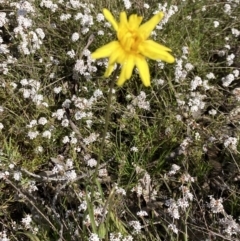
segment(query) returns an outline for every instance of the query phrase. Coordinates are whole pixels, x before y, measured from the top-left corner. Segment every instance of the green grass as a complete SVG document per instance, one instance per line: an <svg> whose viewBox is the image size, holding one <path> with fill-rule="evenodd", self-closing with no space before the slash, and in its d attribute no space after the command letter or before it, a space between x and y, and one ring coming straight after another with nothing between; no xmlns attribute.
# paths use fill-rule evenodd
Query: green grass
<svg viewBox="0 0 240 241"><path fill-rule="evenodd" d="M240 236L239 229L239 175L239 144L228 145L227 140L239 139L239 117L237 113L239 103L233 93L239 86L239 77L235 75L235 80L227 87L223 86L222 78L240 69L239 38L232 35L232 28L239 29L240 4L235 1L224 2L207 0L195 1L167 1L165 16L174 4L178 9L169 19L161 30L155 29L154 40L172 49L172 53L176 60L174 64L165 64L163 69L157 61L148 60L151 76L151 88L144 87L135 69L130 80L121 87L113 86L115 91L111 99L109 124L105 141L102 137L106 123L105 114L107 110L109 89L114 73L107 79L103 77L106 66L104 60L96 61L90 65L98 68L96 72L85 69L86 76L78 74L78 78L74 78L73 70L77 60L81 57L87 65L88 58L82 54L90 36L94 34L94 39L87 49L91 52L116 38L114 29L105 26L105 21L97 22L97 14L102 13L102 8L108 8L117 20L121 11L126 11L128 15L135 13L144 17L143 22L147 21L158 9L159 1L148 1L150 9L144 8L144 2L132 1L132 8L126 10L123 1L87 1L77 9L68 5L66 0L60 4L57 0L58 9L54 12L45 7L40 7L41 1L29 1L35 10L35 14L27 13L23 16L32 20L32 26L23 30L26 38L31 40L31 32L41 27L45 34L39 49L27 56L18 49L24 37L16 33L18 9L7 1L3 1L0 14L5 12L8 20L1 28L0 36L10 52L0 54L0 64L4 64L10 56L16 58L16 62L7 64L8 72L4 74L0 67L0 105L3 109L0 113L0 122L4 126L0 131L0 240L44 240L48 241L99 240L90 238L93 232L103 241L152 240L190 241L195 240L238 240ZM93 23L86 34L82 33L84 27L79 20L73 19L79 12L93 17ZM198 76L204 81L208 73L213 73L216 77L208 81L210 89L201 84L195 89L191 91L191 81ZM215 213L209 205L211 194L216 201L222 198L223 210ZM166 202L172 199L178 207L180 218L173 218ZM33 86L23 86L20 81L24 79L37 81L41 85L34 94ZM30 97L24 99L23 94L31 90L32 96L36 94L43 95L39 105ZM65 110L64 118L70 122L65 128L56 115L58 109ZM177 80L177 67L182 75L188 62L193 66L182 79ZM191 106L198 101L204 101L204 106L196 112L191 112ZM88 166L87 161L91 158L99 162L100 175L96 168ZM185 208L180 208L181 200L189 193L193 194ZM30 127L28 126L32 120L38 121L40 117L45 117L48 122L44 125L38 123ZM131 221L138 221L142 228L137 232L131 225ZM86 139L94 133L99 135L94 142L86 143ZM174 163L181 168L174 174L169 174ZM231 4L231 14L224 13L225 3ZM60 16L67 13L72 15L69 20L60 21ZM231 54L236 54L232 64L228 66L227 57ZM102 96L92 101L96 89L102 91ZM79 33L79 40L72 42L71 37L74 32ZM228 225L220 222L224 217L234 221ZM37 138L29 138L29 131L38 132ZM24 220L27 215L31 215L32 220L28 226ZM66 53L71 50L75 50L75 57L71 58ZM42 136L45 131L50 131L52 137L48 138ZM79 119L74 118L79 111L86 115ZM141 217L136 214L140 211L146 211L148 215ZM175 225L178 233L174 233L168 225ZM66 100L71 100L69 107L62 107ZM68 179L73 169L76 175L73 179ZM53 91L56 87L62 87L60 94ZM188 54L183 55L183 47L188 47ZM208 114L211 109L216 109L216 115ZM183 179L189 174L195 181ZM219 21L219 26L215 29L213 21ZM219 56L219 51L225 50L225 56ZM69 142L62 142L65 136L69 136ZM103 36L98 35L99 30L105 31ZM165 80L161 85L157 83L159 79ZM232 233L225 232L231 226ZM35 183L36 191L30 188ZM189 191L182 192L182 186ZM121 194L121 187L127 194ZM140 95L145 97L139 102ZM140 104L144 104L146 108L141 108ZM53 173L58 167L58 174ZM116 239L119 234L123 237Z"/></svg>

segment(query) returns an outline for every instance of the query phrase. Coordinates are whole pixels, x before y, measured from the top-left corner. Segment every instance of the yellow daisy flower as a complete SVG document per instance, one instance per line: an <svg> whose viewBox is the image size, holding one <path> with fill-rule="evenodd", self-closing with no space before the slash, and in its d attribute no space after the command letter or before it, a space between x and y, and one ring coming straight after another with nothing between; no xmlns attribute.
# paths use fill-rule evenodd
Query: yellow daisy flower
<svg viewBox="0 0 240 241"><path fill-rule="evenodd" d="M161 60L172 64L175 60L173 56L169 53L172 50L152 40L148 39L151 33L155 27L162 19L164 15L163 12L160 12L155 15L148 21L144 24L140 25L142 21L142 17L133 14L127 19L126 12L120 12L120 19L119 24L115 19L109 10L103 8L103 13L105 17L111 24L114 29L117 33L118 40L109 43L99 48L91 55L93 59L105 58L108 57L109 59L108 67L104 75L106 77L110 76L114 68L115 63L121 64L122 66L120 75L117 82L117 85L121 86L131 77L133 69L136 66L138 69L140 77L142 81L145 86L150 86L150 78L149 67L145 57L155 60Z"/></svg>

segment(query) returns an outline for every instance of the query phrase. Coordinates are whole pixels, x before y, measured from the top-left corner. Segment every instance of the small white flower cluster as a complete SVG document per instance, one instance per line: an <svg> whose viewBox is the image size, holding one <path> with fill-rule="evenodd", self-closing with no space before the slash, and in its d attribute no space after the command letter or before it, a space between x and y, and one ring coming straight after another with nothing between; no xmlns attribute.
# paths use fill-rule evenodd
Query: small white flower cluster
<svg viewBox="0 0 240 241"><path fill-rule="evenodd" d="M79 79L78 74L82 75L88 78L90 78L91 74L92 73L97 71L97 68L93 65L91 64L95 62L96 61L91 58L90 50L85 50L83 54L86 58L86 61L85 61L82 59L78 59L75 64L73 71L73 77L76 81L77 80Z"/></svg>
<svg viewBox="0 0 240 241"><path fill-rule="evenodd" d="M182 58L178 59L176 59L175 73L175 77L174 81L178 83L181 82L182 82L186 79L188 72L189 72L195 67L190 63L186 63L184 67L183 66L183 61L187 60L188 51L188 47L184 47L182 48L183 54Z"/></svg>
<svg viewBox="0 0 240 241"><path fill-rule="evenodd" d="M27 184L27 189L29 193L31 193L38 190L37 185L36 187L36 182L32 180L29 180Z"/></svg>
<svg viewBox="0 0 240 241"><path fill-rule="evenodd" d="M39 131L35 130L32 129L31 128L37 127L37 125L43 125L43 126L49 121L44 117L40 117L38 120L38 121L34 119L35 120L31 120L29 124L28 123L27 128L30 128L31 130L29 130L28 135L28 136L31 140L34 139L40 134ZM52 134L51 135L51 130L52 132L53 128L48 129L50 130L44 130L42 134L42 137L49 139L50 139Z"/></svg>
<svg viewBox="0 0 240 241"><path fill-rule="evenodd" d="M148 213L145 211L142 210L137 212L137 216L142 217L148 216Z"/></svg>
<svg viewBox="0 0 240 241"><path fill-rule="evenodd" d="M234 62L235 56L232 52L232 54L228 55L226 59L228 67L229 66L231 66Z"/></svg>
<svg viewBox="0 0 240 241"><path fill-rule="evenodd" d="M219 222L223 227L223 232L227 234L230 238L232 235L236 235L240 233L240 225L237 223L236 222L231 215L225 215L225 217L219 220Z"/></svg>
<svg viewBox="0 0 240 241"><path fill-rule="evenodd" d="M0 241L10 241L10 240L7 236L7 235L6 231L1 231L0 234Z"/></svg>
<svg viewBox="0 0 240 241"><path fill-rule="evenodd" d="M93 210L94 218L96 226L100 226L99 225L102 219L105 219L106 215L108 212L107 208L105 207L97 206L93 206ZM84 225L88 226L91 225L91 222L89 214L85 216L84 222L83 220ZM80 207L79 208L80 210Z"/></svg>
<svg viewBox="0 0 240 241"><path fill-rule="evenodd" d="M67 14L62 13L64 14L61 14L60 19L60 21L64 22L68 20L72 17L71 14L67 13Z"/></svg>
<svg viewBox="0 0 240 241"><path fill-rule="evenodd" d="M151 182L151 178L147 171L136 165L135 168L137 174L141 176L141 177L138 181L137 185L134 187L133 187L131 191L136 193L139 198L142 194L144 199L147 202L151 201L156 199L157 192L156 190L152 188Z"/></svg>
<svg viewBox="0 0 240 241"><path fill-rule="evenodd" d="M126 196L126 191L122 188L117 186L119 185L115 184L115 189L117 194L119 194L123 196Z"/></svg>
<svg viewBox="0 0 240 241"><path fill-rule="evenodd" d="M170 216L174 219L179 219L180 217L180 210L184 211L184 213L189 206L189 201L193 201L193 195L190 191L189 186L193 181L194 183L194 178L190 176L191 175L187 173L183 173L180 177L179 179L181 183L181 185L179 188L179 189L181 192L181 196L177 201L171 198L165 202L165 205L168 206L167 212L168 212ZM170 171L168 172L168 176L171 176L177 173L180 169L179 165L173 164ZM177 229L175 226L171 226L170 224L169 228L174 232L177 233Z"/></svg>
<svg viewBox="0 0 240 241"><path fill-rule="evenodd" d="M82 13L80 12L75 15L74 18L76 21L80 21L81 31L81 33L85 35L86 34L89 32L90 28L90 27L94 25L93 16L91 14L91 5L88 5L84 4L83 6L82 4L84 11L84 13Z"/></svg>
<svg viewBox="0 0 240 241"><path fill-rule="evenodd" d="M8 17L7 19L7 14L4 12L0 12L0 27L2 27L8 23L9 21Z"/></svg>
<svg viewBox="0 0 240 241"><path fill-rule="evenodd" d="M73 132L69 135L71 136L64 136L62 141L64 144L69 143L74 144L72 145L77 144L77 140L78 141L76 137L75 136L75 132Z"/></svg>
<svg viewBox="0 0 240 241"><path fill-rule="evenodd" d="M31 99L37 106L42 105L46 107L48 107L48 105L47 103L43 101L43 95L38 93L40 89L40 82L32 79L22 79L20 82L20 83L22 86L19 91L22 92L24 99Z"/></svg>
<svg viewBox="0 0 240 241"><path fill-rule="evenodd" d="M158 5L158 11L155 12L163 11L164 13L164 17L162 21L156 26L156 29L163 29L163 27L169 20L171 16L178 12L178 8L177 5L170 5L169 9L167 3L161 4L160 2Z"/></svg>
<svg viewBox="0 0 240 241"><path fill-rule="evenodd" d="M110 233L110 241L133 241L133 237L129 235L130 236L122 237L124 236L120 233Z"/></svg>
<svg viewBox="0 0 240 241"><path fill-rule="evenodd" d="M124 5L127 10L130 9L132 4L131 3L129 0L123 0L124 4Z"/></svg>
<svg viewBox="0 0 240 241"><path fill-rule="evenodd" d="M175 164L174 163L171 167L171 169L168 173L168 177L169 176L175 175L180 169L180 166L179 166Z"/></svg>
<svg viewBox="0 0 240 241"><path fill-rule="evenodd" d="M134 146L130 148L130 152L131 151L135 153L139 152L138 151L138 148Z"/></svg>
<svg viewBox="0 0 240 241"><path fill-rule="evenodd" d="M228 87L235 79L239 77L239 70L233 70L233 71L232 73L227 75L227 76L222 78L222 80L223 84L221 84L225 87Z"/></svg>
<svg viewBox="0 0 240 241"><path fill-rule="evenodd" d="M168 226L168 230L169 228L173 233L178 234L178 230L175 224L169 224Z"/></svg>
<svg viewBox="0 0 240 241"><path fill-rule="evenodd" d="M202 86L205 90L207 90L211 88L208 84L208 80L202 80L201 77L197 76L195 76L191 82L190 90L192 91L196 90L198 86Z"/></svg>
<svg viewBox="0 0 240 241"><path fill-rule="evenodd" d="M17 61L17 59L12 57L13 56L9 55L7 56L7 60L2 61L0 64L0 73L4 73L2 74L7 75L9 71L8 66L11 65L15 64ZM1 44L3 40L2 39L0 36L0 53L4 53L2 51L2 44ZM5 87L4 84L5 83L2 83L2 87Z"/></svg>
<svg viewBox="0 0 240 241"><path fill-rule="evenodd" d="M141 91L139 95L133 99L131 103L133 107L134 106L135 107L136 106L141 109L148 110L150 110L150 105L149 101L146 101L146 93L143 91ZM129 105L127 108L129 109Z"/></svg>
<svg viewBox="0 0 240 241"><path fill-rule="evenodd" d="M37 49L38 51L43 43L43 40L45 37L44 31L40 28L36 28L35 30L31 30L33 24L31 19L26 17L22 15L18 15L17 20L18 26L14 28L13 32L14 30L15 37L20 37L21 41L19 45L18 46L19 51L24 54L27 55L31 54L36 52ZM24 11L26 10L25 8Z"/></svg>
<svg viewBox="0 0 240 241"><path fill-rule="evenodd" d="M58 5L54 3L50 0L41 0L40 5L40 7L44 7L49 9L53 12L56 12L57 8L58 10Z"/></svg>
<svg viewBox="0 0 240 241"><path fill-rule="evenodd" d="M30 214L27 214L24 218L23 217L21 221L25 229L30 229L31 227L32 218Z"/></svg>
<svg viewBox="0 0 240 241"><path fill-rule="evenodd" d="M232 28L231 31L233 36L237 38L239 35L240 37L240 31L238 29Z"/></svg>
<svg viewBox="0 0 240 241"><path fill-rule="evenodd" d="M93 233L91 233L91 235L89 237L88 241L100 241L100 239L97 234Z"/></svg>
<svg viewBox="0 0 240 241"><path fill-rule="evenodd" d="M191 91L190 96L188 103L189 108L190 106L190 110L193 114L193 112L198 112L199 110L203 110L205 106L205 102L202 100L206 98L206 95L199 94L201 93L199 92L192 92Z"/></svg>
<svg viewBox="0 0 240 241"><path fill-rule="evenodd" d="M227 138L225 139L223 144L224 144L225 147L230 149L234 151L238 150L237 149L238 139L235 137L228 137L230 136L224 138Z"/></svg>
<svg viewBox="0 0 240 241"><path fill-rule="evenodd" d="M222 204L223 201L222 198L215 200L217 199L213 198L212 194L210 197L209 195L210 201L210 203L208 205L212 212L215 213L223 213L225 212L224 208Z"/></svg>
<svg viewBox="0 0 240 241"><path fill-rule="evenodd" d="M235 88L232 92L232 93L237 101L240 101L240 88Z"/></svg>
<svg viewBox="0 0 240 241"><path fill-rule="evenodd" d="M142 227L139 221L130 221L129 224L130 227L133 227L134 231L133 229L133 234L139 234L141 231Z"/></svg>
<svg viewBox="0 0 240 241"><path fill-rule="evenodd" d="M93 132L94 133L92 133L87 137L83 139L84 144L87 145L88 145L94 142L98 139L99 135L100 134L97 134Z"/></svg>

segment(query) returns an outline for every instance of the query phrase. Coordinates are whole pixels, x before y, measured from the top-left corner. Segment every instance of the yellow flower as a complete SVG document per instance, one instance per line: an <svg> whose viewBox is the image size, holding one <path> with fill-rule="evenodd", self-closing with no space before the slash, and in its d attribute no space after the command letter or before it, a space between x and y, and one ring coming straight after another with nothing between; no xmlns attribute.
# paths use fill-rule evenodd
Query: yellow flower
<svg viewBox="0 0 240 241"><path fill-rule="evenodd" d="M142 21L142 17L133 14L127 19L126 12L120 12L120 19L119 24L115 19L109 10L103 8L103 13L105 17L111 24L117 33L118 40L109 43L99 48L92 54L92 58L95 59L104 58L108 57L109 59L108 67L104 75L106 77L110 76L114 68L115 63L121 64L122 66L120 75L117 82L119 86L123 85L125 81L131 77L133 69L136 66L138 69L140 77L142 81L145 86L150 86L150 78L149 67L145 57L155 60L161 60L172 64L175 60L173 56L168 52L171 52L171 49L157 43L152 40L148 39L155 26L160 22L164 15L163 12L160 12L155 15L148 21L144 24L140 25Z"/></svg>

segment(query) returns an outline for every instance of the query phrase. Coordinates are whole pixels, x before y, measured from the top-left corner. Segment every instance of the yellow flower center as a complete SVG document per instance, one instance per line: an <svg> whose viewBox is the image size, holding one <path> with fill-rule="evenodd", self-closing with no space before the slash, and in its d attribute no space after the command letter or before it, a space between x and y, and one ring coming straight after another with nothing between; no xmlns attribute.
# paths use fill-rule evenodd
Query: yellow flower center
<svg viewBox="0 0 240 241"><path fill-rule="evenodd" d="M135 54L139 53L138 47L139 45L143 40L142 36L140 35L138 30L132 30L128 28L123 28L125 29L120 29L118 32L118 39L121 45L124 50L124 51Z"/></svg>

